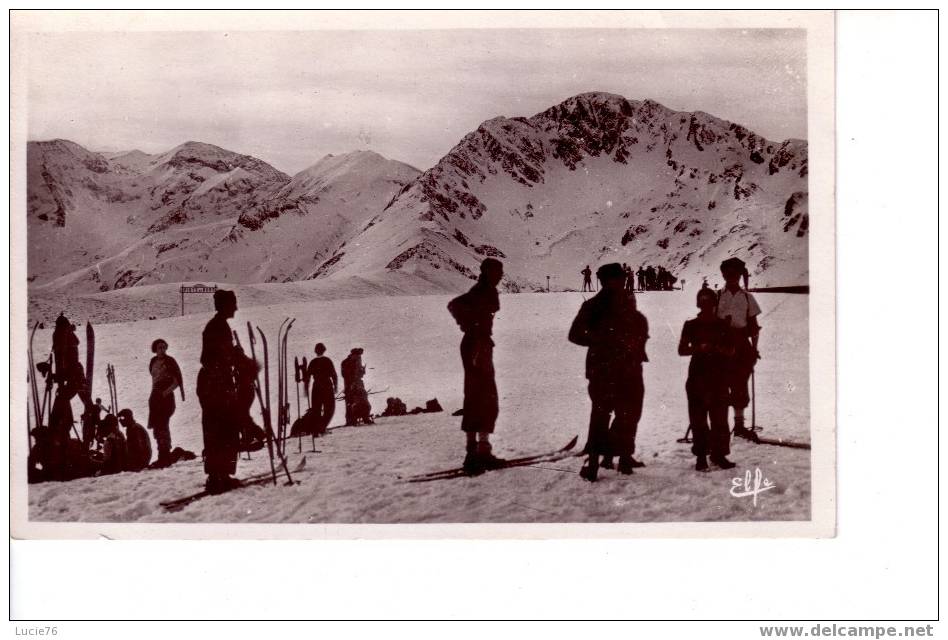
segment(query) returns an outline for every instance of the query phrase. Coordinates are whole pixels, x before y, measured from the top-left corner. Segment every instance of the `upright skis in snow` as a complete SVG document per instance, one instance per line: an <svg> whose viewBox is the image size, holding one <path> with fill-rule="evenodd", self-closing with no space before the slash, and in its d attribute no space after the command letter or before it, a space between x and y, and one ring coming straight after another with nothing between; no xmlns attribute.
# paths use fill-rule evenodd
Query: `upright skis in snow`
<svg viewBox="0 0 948 640"><path fill-rule="evenodd" d="M287 485L294 484L287 464L286 459L273 431L271 419L269 372L269 354L266 336L260 328L256 327L262 343L264 360L263 364L264 378L264 387L261 391L259 380L259 373L257 381L257 391L268 442L268 449L272 457L274 445L282 467L287 477ZM254 351L254 338L248 321L248 329L251 333L251 347ZM266 397L266 403L263 402Z"/></svg>

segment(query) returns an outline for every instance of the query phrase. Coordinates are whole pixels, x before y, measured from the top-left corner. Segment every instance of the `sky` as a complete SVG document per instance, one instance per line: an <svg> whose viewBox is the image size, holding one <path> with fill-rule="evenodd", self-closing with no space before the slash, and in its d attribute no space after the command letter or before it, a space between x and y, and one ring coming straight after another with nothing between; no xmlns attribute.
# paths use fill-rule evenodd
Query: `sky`
<svg viewBox="0 0 948 640"><path fill-rule="evenodd" d="M670 29L461 30L375 31L54 33L33 33L27 43L28 136L32 141L64 137L94 151L142 150L148 153L163 152L192 139L261 158L290 175L306 168L327 154L369 149L424 170L433 165L480 123L498 116L531 116L574 95L591 91L613 92L634 100L649 98L678 111L702 111L738 123L773 141L806 137L806 38L804 30Z"/></svg>

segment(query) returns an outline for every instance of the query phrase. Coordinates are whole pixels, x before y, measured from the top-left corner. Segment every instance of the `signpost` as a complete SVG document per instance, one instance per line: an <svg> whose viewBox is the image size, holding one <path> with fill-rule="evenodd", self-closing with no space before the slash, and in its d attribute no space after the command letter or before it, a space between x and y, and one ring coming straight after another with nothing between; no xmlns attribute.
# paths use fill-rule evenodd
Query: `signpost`
<svg viewBox="0 0 948 640"><path fill-rule="evenodd" d="M217 290L217 285L210 286L202 284L196 284L191 286L183 285L180 287L181 303L181 315L184 316L184 297L186 293L193 293L204 294L209 293L214 294Z"/></svg>

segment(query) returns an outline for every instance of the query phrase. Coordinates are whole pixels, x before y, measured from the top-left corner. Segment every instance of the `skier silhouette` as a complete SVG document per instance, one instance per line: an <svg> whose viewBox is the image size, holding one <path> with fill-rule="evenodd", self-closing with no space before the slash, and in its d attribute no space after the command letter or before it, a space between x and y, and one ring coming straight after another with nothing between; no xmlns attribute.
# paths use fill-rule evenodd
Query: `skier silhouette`
<svg viewBox="0 0 948 640"><path fill-rule="evenodd" d="M235 415L237 396L234 380L234 369L236 354L231 330L228 321L238 310L236 297L233 291L220 289L214 292L215 315L206 325L202 335L201 367L197 380L197 393L202 412L202 426L204 441L204 467L208 478L206 484L207 491L216 494L240 486L240 481L232 477L236 470L240 434Z"/></svg>
<svg viewBox="0 0 948 640"><path fill-rule="evenodd" d="M493 348L492 331L494 314L499 310L499 296L496 288L503 278L503 263L493 258L487 258L482 261L478 281L468 292L451 300L448 309L464 334L460 346L461 358L464 371L464 391L463 414L461 429L466 433L466 454L463 465L465 472L474 475L503 464L503 460L493 455L489 436L494 430L499 408L493 361Z"/></svg>
<svg viewBox="0 0 948 640"><path fill-rule="evenodd" d="M149 363L149 369L152 379L152 387L149 400L148 428L152 430L158 449L157 466L166 466L170 461L171 444L170 419L176 409L174 394L175 388L180 390L181 400L186 401L181 370L176 360L167 354L168 344L163 338L152 341L151 350L154 354Z"/></svg>
<svg viewBox="0 0 948 640"><path fill-rule="evenodd" d="M709 471L707 457L710 453L712 463L723 469L732 468L736 465L725 457L730 453L730 436L727 419L728 407L728 386L726 378L728 359L733 356L733 347L730 338L730 328L728 322L716 316L717 294L708 288L702 288L697 292L696 301L700 312L696 318L688 320L684 323L678 348L679 355L691 357L688 370L686 389L689 423L693 437L692 451L696 457L696 471Z"/></svg>
<svg viewBox="0 0 948 640"><path fill-rule="evenodd" d="M588 348L586 359L586 376L589 381L588 391L592 404L586 450L589 458L580 473L585 480L596 481L600 463L599 457L603 456L603 466L611 469L613 456L619 455L618 472L632 475L634 467L645 466L633 458L638 422L641 416L644 393L642 363L648 361L645 349L648 333L647 319L636 308L635 297L624 290L625 274L620 264L610 263L599 268L597 272L601 287L597 295L583 303L569 330L569 341ZM610 428L610 414L615 414Z"/></svg>
<svg viewBox="0 0 948 640"><path fill-rule="evenodd" d="M312 386L311 393L311 409L315 421L313 425L313 433L320 434L325 432L334 414L338 382L336 371L332 361L329 357L325 356L326 348L323 343L316 343L314 350L317 357L310 361L307 368L306 375L310 378ZM347 401L347 418L352 416Z"/></svg>
<svg viewBox="0 0 948 640"><path fill-rule="evenodd" d="M734 435L751 439L756 438L755 433L745 427L744 411L750 402L748 383L759 355L757 348L757 341L760 329L757 318L761 310L753 295L740 287L740 280L742 276L746 280L748 276L745 262L735 257L722 261L720 268L725 281L725 286L717 295L717 317L727 321L730 328L732 341L734 345L734 353L728 360L726 368L726 377L729 390L729 405L734 408Z"/></svg>
<svg viewBox="0 0 948 640"><path fill-rule="evenodd" d="M582 292L592 291L592 285L591 278L592 272L588 264L581 272L583 279Z"/></svg>

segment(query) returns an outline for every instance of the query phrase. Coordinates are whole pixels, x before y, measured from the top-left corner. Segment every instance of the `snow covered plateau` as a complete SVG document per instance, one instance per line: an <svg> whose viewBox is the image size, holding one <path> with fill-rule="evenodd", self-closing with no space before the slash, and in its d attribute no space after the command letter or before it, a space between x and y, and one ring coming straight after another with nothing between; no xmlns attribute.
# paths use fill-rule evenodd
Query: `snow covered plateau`
<svg viewBox="0 0 948 640"><path fill-rule="evenodd" d="M732 457L739 465L734 471L695 472L689 445L677 443L688 425L684 388L688 360L676 354L681 324L695 313L693 290L638 294L639 307L650 321L644 414L639 427L636 456L648 465L629 477L606 471L594 486L580 479L581 457L491 472L479 477L420 483L405 482L410 475L458 466L464 454L460 418L449 415L461 404L462 372L458 348L460 333L446 309L446 295L380 296L351 299L286 302L259 306L244 298L232 326L245 336L247 320L265 330L272 344L284 317L298 318L289 336L289 355L311 355L315 341L324 341L336 363L354 346L364 347L368 387L388 391L371 397L375 411L381 411L386 396L400 396L410 408L437 397L445 412L379 419L374 426L337 429L315 441L316 453L307 439L288 446L290 468L307 456L296 486L257 486L201 500L176 513L166 513L158 503L199 491L205 478L200 461L182 462L170 468L29 486L29 518L40 521L124 522L460 523L465 522L651 522L808 520L810 511L810 451L761 445L734 439ZM495 328L495 356L501 408L494 441L497 455L511 457L559 448L577 434L585 441L589 404L583 371L584 351L566 341L568 326L584 297L581 293L503 294ZM148 413L150 340L163 336L183 369L187 396L172 419L173 444L201 452L200 411L194 394L201 331L211 312L169 318L97 325L97 363L115 365L120 405L131 407L143 423ZM810 441L806 295L761 294L762 356L756 372L757 418L765 436ZM732 479L759 468L777 487L760 495L758 502L729 495ZM270 468L263 450L238 463L238 477ZM104 376L96 375L95 394L107 398ZM51 333L39 330L35 344L47 347ZM333 425L342 424L340 402ZM295 395L291 387L292 413L296 416Z"/></svg>

